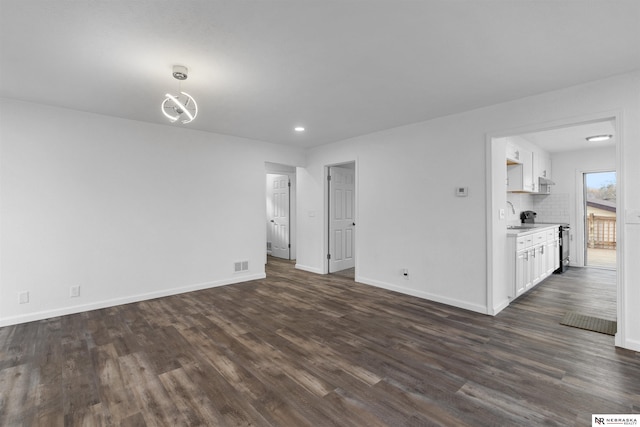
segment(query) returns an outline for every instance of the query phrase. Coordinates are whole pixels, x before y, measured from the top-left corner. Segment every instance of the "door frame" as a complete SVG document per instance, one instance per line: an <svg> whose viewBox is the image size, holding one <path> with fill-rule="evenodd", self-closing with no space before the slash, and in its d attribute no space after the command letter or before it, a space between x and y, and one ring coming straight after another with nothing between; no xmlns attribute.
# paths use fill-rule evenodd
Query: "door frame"
<svg viewBox="0 0 640 427"><path fill-rule="evenodd" d="M265 172L263 176L266 182L266 174L288 175L290 183L289 199L289 242L291 246L289 253L289 259L294 261L297 257L297 167L289 165L275 163L269 162L265 162ZM265 215L264 241L263 245L264 249L264 264L266 265L268 256L266 247L267 237L267 228L268 215L266 202L267 198L267 192L266 185L264 185Z"/></svg>
<svg viewBox="0 0 640 427"><path fill-rule="evenodd" d="M324 229L323 250L322 254L323 258L322 274L329 274L329 261L327 257L329 253L330 243L329 223L330 219L330 191L329 180L327 179L331 167L339 167L354 164L354 186L355 190L354 205L354 213L355 223L358 224L359 203L358 178L358 164L357 160L348 160L339 163L325 164L323 169L324 193L323 225ZM354 239L354 254L355 276L357 281L358 275L358 236L359 234L356 228Z"/></svg>
<svg viewBox="0 0 640 427"><path fill-rule="evenodd" d="M615 168L617 175L617 205L616 220L619 225L624 224L625 201L624 194L625 185L624 178L623 147L623 110L613 110L543 123L534 124L513 129L485 133L486 197L486 257L486 302L487 314L495 315L508 306L508 301L494 301L495 290L504 292L507 286L504 259L506 247L506 235L502 232L505 226L498 213L506 207L506 193L504 189L504 174L497 169L498 165L504 163L497 160L505 156L504 147L500 147L496 140L510 136L571 126L598 121L613 120L616 137L616 161ZM627 348L625 302L627 298L625 290L624 249L624 240L623 227L618 227L616 255L617 259L616 276L617 332L615 336L615 346Z"/></svg>
<svg viewBox="0 0 640 427"><path fill-rule="evenodd" d="M292 245L291 244L292 239L291 236L292 225L291 212L292 188L292 180L290 174L286 173L277 173L267 172L266 176L268 177L269 175L277 177L286 177L288 186L287 193L288 200L287 201L287 235L287 258L285 258L273 255L273 247L272 250L272 256L284 259L290 260L292 259L291 254L292 250L291 249ZM273 222L273 218L269 219L270 215L271 216L267 210L267 220L268 222L267 227L273 230L273 227L268 224ZM267 244L269 241L268 239L269 235L269 231L267 231ZM267 194L269 194L269 189L267 189ZM272 235L272 243L273 241L273 233ZM269 251L267 247L267 255Z"/></svg>
<svg viewBox="0 0 640 427"><path fill-rule="evenodd" d="M618 222L618 211L619 207L618 202L619 191L618 182L618 171L609 169L588 169L583 170L576 170L576 219L581 223L576 225L576 230L581 230L581 233L575 233L576 237L576 247L579 251L579 257L576 253L576 264L580 267L587 267L585 255L587 250L586 243L586 201L584 197L584 193L586 189L584 183L584 175L589 173L612 172L616 172L616 240L618 242L620 226ZM616 243L616 255L618 255L618 249L619 243Z"/></svg>

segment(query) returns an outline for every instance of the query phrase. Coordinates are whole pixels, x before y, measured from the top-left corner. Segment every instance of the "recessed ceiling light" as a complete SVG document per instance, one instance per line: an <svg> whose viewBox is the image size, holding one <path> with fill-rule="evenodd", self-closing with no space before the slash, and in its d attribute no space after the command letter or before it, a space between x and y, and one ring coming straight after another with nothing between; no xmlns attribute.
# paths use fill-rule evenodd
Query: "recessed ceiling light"
<svg viewBox="0 0 640 427"><path fill-rule="evenodd" d="M304 132L305 130L305 128L301 126L298 126L293 129L297 132Z"/></svg>
<svg viewBox="0 0 640 427"><path fill-rule="evenodd" d="M607 135L599 135L587 137L586 140L590 142L596 142L605 141L610 139L614 136L610 134L605 134Z"/></svg>

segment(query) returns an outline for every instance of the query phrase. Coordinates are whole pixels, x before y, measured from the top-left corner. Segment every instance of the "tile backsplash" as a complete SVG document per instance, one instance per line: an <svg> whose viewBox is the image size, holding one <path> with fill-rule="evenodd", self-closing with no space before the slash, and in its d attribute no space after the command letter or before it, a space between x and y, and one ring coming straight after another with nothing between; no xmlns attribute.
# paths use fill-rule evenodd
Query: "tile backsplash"
<svg viewBox="0 0 640 427"><path fill-rule="evenodd" d="M506 208L507 215L506 219L508 225L516 225L520 223L520 212L528 210L535 210L533 203L533 198L530 194L516 193L507 193L507 200L512 203L515 211L515 213L511 210L511 206L507 205L507 210Z"/></svg>
<svg viewBox="0 0 640 427"><path fill-rule="evenodd" d="M570 195L566 193L553 194L532 196L533 202L533 209L537 214L536 222L555 223L569 223L570 219Z"/></svg>
<svg viewBox="0 0 640 427"><path fill-rule="evenodd" d="M570 219L569 207L570 195L565 193L542 195L532 195L524 193L507 193L507 200L513 204L515 210L515 214L512 212L511 207L507 204L507 225L514 225L520 223L520 212L528 210L537 212L536 222L543 223L569 223Z"/></svg>

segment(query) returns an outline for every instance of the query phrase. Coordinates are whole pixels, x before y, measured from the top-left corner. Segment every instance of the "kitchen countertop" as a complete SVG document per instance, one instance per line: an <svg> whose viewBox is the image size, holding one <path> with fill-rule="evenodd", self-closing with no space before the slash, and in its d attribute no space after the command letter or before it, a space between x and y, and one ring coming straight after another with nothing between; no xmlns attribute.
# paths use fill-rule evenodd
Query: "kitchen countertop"
<svg viewBox="0 0 640 427"><path fill-rule="evenodd" d="M526 224L526 229L512 229L506 228L507 236L521 236L534 233L539 231L543 231L549 229L557 229L562 224L537 224Z"/></svg>

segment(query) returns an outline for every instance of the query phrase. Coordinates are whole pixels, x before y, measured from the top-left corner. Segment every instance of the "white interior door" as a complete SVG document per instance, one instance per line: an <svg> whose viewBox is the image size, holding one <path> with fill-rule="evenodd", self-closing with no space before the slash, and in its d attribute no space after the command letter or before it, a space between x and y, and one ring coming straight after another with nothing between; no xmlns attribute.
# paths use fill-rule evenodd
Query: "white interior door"
<svg viewBox="0 0 640 427"><path fill-rule="evenodd" d="M354 267L355 237L355 170L342 167L329 167L329 192L330 196L329 205L329 272L335 272Z"/></svg>
<svg viewBox="0 0 640 427"><path fill-rule="evenodd" d="M289 207L290 199L290 184L288 175L276 175L268 174L268 180L267 197L268 207L267 211L268 215L268 233L267 242L270 243L270 254L276 257L290 259L290 246L289 237L290 211Z"/></svg>

